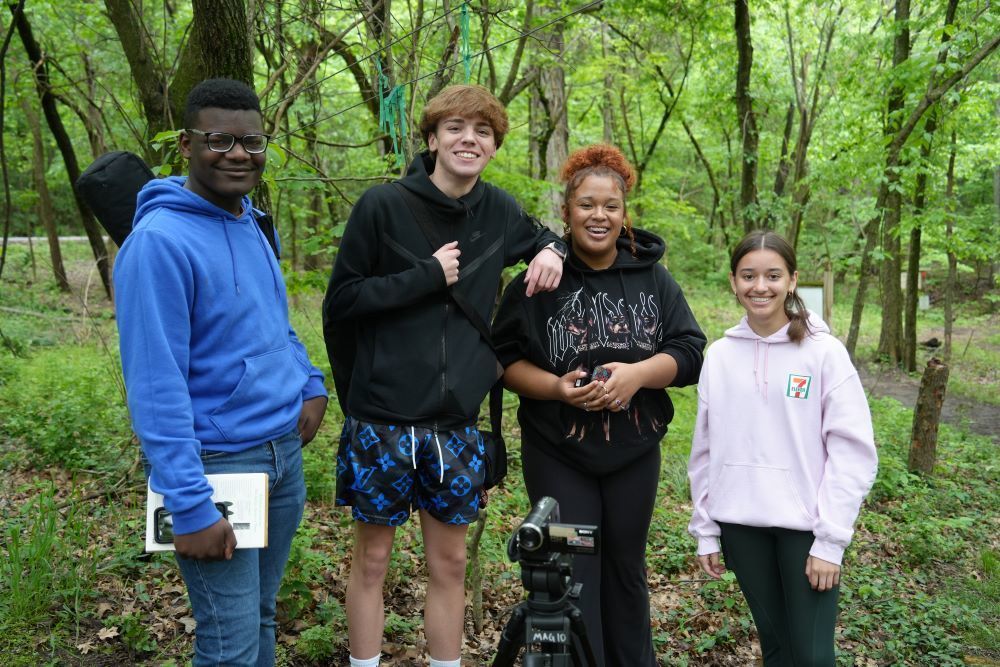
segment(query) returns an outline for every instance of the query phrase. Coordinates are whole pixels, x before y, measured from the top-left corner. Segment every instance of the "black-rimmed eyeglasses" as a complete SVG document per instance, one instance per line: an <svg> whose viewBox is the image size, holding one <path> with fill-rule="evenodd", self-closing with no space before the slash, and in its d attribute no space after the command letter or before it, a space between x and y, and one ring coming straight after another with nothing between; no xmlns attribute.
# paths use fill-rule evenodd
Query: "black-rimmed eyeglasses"
<svg viewBox="0 0 1000 667"><path fill-rule="evenodd" d="M270 136L265 134L247 134L240 137L236 137L230 133L218 132L206 132L195 129L186 129L187 132L203 136L209 149L214 152L225 153L231 151L238 139L248 154L260 154L266 151Z"/></svg>

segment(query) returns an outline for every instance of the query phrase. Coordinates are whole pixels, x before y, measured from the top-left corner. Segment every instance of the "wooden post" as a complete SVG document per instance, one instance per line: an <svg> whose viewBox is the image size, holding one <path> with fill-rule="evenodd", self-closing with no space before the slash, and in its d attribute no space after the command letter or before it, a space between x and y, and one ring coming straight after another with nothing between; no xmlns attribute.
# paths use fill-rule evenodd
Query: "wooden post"
<svg viewBox="0 0 1000 667"><path fill-rule="evenodd" d="M949 373L949 366L935 357L930 359L923 375L915 409L908 465L910 472L928 475L932 474L936 461L936 444L941 410L945 395Z"/></svg>
<svg viewBox="0 0 1000 667"><path fill-rule="evenodd" d="M468 554L470 563L469 584L471 591L471 609L474 626L476 633L482 633L484 625L484 615L482 593L483 586L482 575L482 567L480 555L480 548L481 540L487 520L487 510L484 506L478 510L478 520L474 529L468 549Z"/></svg>
<svg viewBox="0 0 1000 667"><path fill-rule="evenodd" d="M834 277L831 260L827 257L823 277L823 311L822 313L823 319L832 330L832 316L834 297Z"/></svg>

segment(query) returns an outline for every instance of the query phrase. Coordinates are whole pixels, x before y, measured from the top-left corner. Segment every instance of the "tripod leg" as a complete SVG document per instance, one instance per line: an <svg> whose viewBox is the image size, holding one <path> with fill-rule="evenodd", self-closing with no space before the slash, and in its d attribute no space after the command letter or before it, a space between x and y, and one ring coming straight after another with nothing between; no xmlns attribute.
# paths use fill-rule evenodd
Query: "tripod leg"
<svg viewBox="0 0 1000 667"><path fill-rule="evenodd" d="M497 652L491 667L512 667L523 645L523 636L526 613L525 603L521 602L513 611L510 618L502 631L500 640L498 644Z"/></svg>
<svg viewBox="0 0 1000 667"><path fill-rule="evenodd" d="M577 639L585 655L588 667L598 667L599 664L597 660L588 638L582 612L575 605L570 605L569 616L572 633ZM577 654L576 645L574 642L572 649L576 665L582 665Z"/></svg>

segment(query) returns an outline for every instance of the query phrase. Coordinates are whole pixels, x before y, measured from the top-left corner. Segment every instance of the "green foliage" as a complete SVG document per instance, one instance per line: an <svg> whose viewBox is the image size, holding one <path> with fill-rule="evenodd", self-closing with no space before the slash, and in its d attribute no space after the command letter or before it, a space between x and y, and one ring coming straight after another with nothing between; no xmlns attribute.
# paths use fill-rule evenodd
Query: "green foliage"
<svg viewBox="0 0 1000 667"><path fill-rule="evenodd" d="M39 650L43 651L46 643L53 652L68 640L58 633L45 638L49 629L60 624L65 616L70 618L83 614L94 594L93 588L97 567L92 559L68 557L85 550L94 538L93 526L84 507L76 499L63 511L56 502L56 490L51 484L37 481L37 494L15 513L0 519L0 651L9 665L39 665Z"/></svg>
<svg viewBox="0 0 1000 667"><path fill-rule="evenodd" d="M157 646L156 642L150 633L146 620L139 613L129 613L121 615L114 615L107 617L104 621L104 628L116 628L121 641L125 644L132 656L137 656L137 654L148 653L156 650Z"/></svg>
<svg viewBox="0 0 1000 667"><path fill-rule="evenodd" d="M56 465L72 471L118 472L132 461L135 454L131 441L127 413L119 386L120 381L116 364L94 349L61 346L42 350L27 359L9 361L14 376L0 386L0 429L17 442L21 454L38 467Z"/></svg>

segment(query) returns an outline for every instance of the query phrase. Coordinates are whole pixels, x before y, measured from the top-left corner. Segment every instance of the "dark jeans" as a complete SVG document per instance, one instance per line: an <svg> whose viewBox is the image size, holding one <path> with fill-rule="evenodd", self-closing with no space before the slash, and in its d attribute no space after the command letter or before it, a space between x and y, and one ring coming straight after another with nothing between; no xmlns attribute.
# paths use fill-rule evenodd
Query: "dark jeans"
<svg viewBox="0 0 1000 667"><path fill-rule="evenodd" d="M839 586L822 593L812 589L805 574L806 561L814 539L812 532L773 528L762 528L720 523L722 548L726 567L734 572L748 603L758 630L765 667L833 667L835 663L834 640Z"/></svg>
<svg viewBox="0 0 1000 667"><path fill-rule="evenodd" d="M306 492L302 464L302 445L297 429L288 434L237 453L202 450L201 456L206 474L265 472L269 474L268 547L261 549L236 549L231 560L210 562L176 557L187 591L196 623L193 663L194 667L212 666L241 667L269 667L275 664L276 599L294 535L302 517Z"/></svg>
<svg viewBox="0 0 1000 667"><path fill-rule="evenodd" d="M656 662L652 643L645 557L649 529L656 495L660 464L660 453L658 445L621 470L602 476L588 475L555 459L525 442L522 446L522 466L527 491L533 504L544 496L551 496L559 502L560 520L567 523L597 524L600 531L600 552L593 556L574 556L573 580L584 585L579 606L583 613L588 637L599 664L605 667L655 667Z"/></svg>

